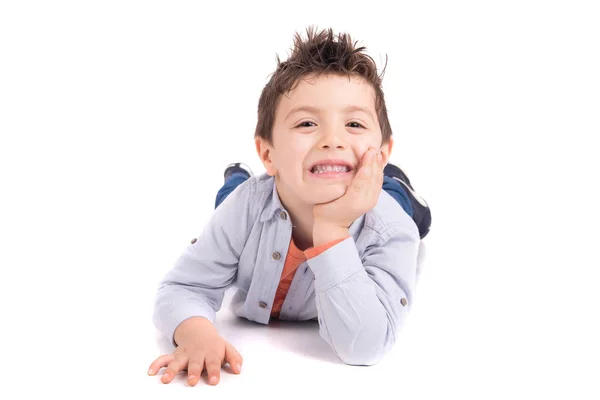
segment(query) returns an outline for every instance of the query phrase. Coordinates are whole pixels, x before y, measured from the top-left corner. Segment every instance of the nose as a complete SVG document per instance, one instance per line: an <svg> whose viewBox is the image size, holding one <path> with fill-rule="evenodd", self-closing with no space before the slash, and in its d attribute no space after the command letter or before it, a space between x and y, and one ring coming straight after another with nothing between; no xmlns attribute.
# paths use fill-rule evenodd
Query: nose
<svg viewBox="0 0 600 400"><path fill-rule="evenodd" d="M342 150L346 148L346 145L344 141L343 136L345 132L339 130L335 128L327 128L321 130L321 135L318 146L322 149L340 149Z"/></svg>

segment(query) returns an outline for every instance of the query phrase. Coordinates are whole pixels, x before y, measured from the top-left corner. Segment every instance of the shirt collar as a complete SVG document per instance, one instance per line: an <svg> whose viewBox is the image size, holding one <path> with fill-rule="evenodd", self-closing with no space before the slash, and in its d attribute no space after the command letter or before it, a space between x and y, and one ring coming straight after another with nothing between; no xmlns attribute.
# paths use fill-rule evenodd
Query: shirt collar
<svg viewBox="0 0 600 400"><path fill-rule="evenodd" d="M260 217L260 221L263 222L274 217L276 213L279 214L280 212L285 210L282 204L278 195L275 183L275 180L272 176L269 180L269 184L272 190L271 199L263 210L263 211Z"/></svg>

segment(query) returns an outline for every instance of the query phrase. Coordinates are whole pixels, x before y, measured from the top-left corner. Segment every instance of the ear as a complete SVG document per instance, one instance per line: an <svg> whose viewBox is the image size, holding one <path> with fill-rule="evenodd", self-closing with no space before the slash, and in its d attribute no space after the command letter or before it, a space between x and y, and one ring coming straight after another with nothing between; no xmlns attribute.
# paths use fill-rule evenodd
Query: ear
<svg viewBox="0 0 600 400"><path fill-rule="evenodd" d="M383 163L385 166L388 162L392 151L393 145L393 139L389 138L388 142L382 145L380 149L383 159Z"/></svg>
<svg viewBox="0 0 600 400"><path fill-rule="evenodd" d="M272 146L264 139L259 137L255 139L256 150L259 157L265 169L267 174L271 176L274 176L276 172L276 169L273 164L273 160L271 159L272 153Z"/></svg>

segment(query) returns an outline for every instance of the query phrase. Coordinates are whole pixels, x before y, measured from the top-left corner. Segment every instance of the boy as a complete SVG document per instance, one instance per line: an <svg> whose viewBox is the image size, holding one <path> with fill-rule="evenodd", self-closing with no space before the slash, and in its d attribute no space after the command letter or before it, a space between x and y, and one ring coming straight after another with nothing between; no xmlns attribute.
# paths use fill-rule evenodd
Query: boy
<svg viewBox="0 0 600 400"><path fill-rule="evenodd" d="M257 178L241 164L230 165L225 171L225 184L217 195L215 211L201 235L191 242L161 283L156 298L154 321L158 329L174 343L175 351L157 358L149 369L150 376L167 366L161 382L169 383L177 373L187 369L189 385L196 385L205 369L209 385L218 383L222 366L227 363L235 374L241 372L242 357L216 330L212 322L221 306L225 290L234 284L239 288L232 300L233 314L264 325L274 318L289 320L318 320L321 336L345 364L370 365L379 361L392 347L406 318L413 298L419 241L428 233L431 217L427 204L415 196L409 181L399 168L387 163L392 147L391 131L377 69L372 59L353 46L349 35L341 34L336 39L331 30L319 32L309 29L306 42L296 35L294 51L286 62L281 62L260 96L255 140L257 153L267 171Z"/></svg>

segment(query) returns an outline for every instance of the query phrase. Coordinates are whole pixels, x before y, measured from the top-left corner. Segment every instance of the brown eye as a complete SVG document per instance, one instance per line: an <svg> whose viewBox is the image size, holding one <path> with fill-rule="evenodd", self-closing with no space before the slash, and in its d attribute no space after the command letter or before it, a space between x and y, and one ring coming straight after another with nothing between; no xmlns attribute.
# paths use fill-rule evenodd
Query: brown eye
<svg viewBox="0 0 600 400"><path fill-rule="evenodd" d="M315 125L314 124L314 123L310 121L305 121L301 123L296 127L310 127ZM308 124L313 124L313 125L306 125Z"/></svg>
<svg viewBox="0 0 600 400"><path fill-rule="evenodd" d="M364 128L360 123L356 122L352 122L347 125L353 125L350 127L357 128Z"/></svg>

